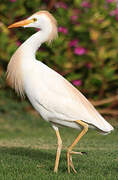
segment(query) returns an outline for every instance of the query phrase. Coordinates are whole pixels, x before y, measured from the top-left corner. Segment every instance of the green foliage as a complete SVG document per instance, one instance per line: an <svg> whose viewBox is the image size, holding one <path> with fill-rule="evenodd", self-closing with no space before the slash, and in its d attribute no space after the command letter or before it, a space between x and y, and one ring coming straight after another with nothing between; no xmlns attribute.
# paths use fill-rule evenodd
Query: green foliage
<svg viewBox="0 0 118 180"><path fill-rule="evenodd" d="M113 93L116 93L118 88L118 75L117 77L118 69L118 35L117 37L118 27L116 3L115 1L110 3L104 0L96 1L83 0L57 1L42 1L36 0L32 1L20 0L9 0L7 1L2 1L0 5L0 21L0 29L1 33L0 38L0 66L3 73L6 69L6 66L11 56L18 46L30 36L35 32L33 29L18 29L8 30L7 26L18 20L24 19L25 17L29 16L33 13L42 9L50 9L50 12L54 15L58 22L59 30L59 37L55 40L51 46L43 45L41 49L37 53L37 58L45 63L49 66L57 71L64 76L85 93L91 96L94 94L100 98L104 96L109 96ZM73 80L77 80L82 81L80 85L75 84ZM76 44L72 45L73 40L79 41Z"/></svg>

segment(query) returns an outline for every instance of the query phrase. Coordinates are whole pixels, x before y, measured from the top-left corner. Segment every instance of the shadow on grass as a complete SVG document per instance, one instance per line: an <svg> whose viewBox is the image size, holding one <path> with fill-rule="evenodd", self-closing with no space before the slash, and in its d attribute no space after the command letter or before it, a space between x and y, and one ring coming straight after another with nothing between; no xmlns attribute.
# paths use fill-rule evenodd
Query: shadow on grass
<svg viewBox="0 0 118 180"><path fill-rule="evenodd" d="M54 150L40 149L42 150L38 149L33 149L29 147L30 148L24 147L0 147L0 155L1 153L3 157L6 156L11 156L11 162L14 156L15 158L20 160L21 158L23 162L24 161L33 161L35 162L36 160L37 164L38 164L46 168L46 171L53 172L54 165L56 156L56 149ZM61 173L63 173L67 172L66 163L66 152L65 154L64 152L65 156L63 155L60 162L59 166L60 166ZM63 162L62 160L63 158Z"/></svg>
<svg viewBox="0 0 118 180"><path fill-rule="evenodd" d="M0 146L0 162L3 162L3 166L0 167L0 172L4 172L7 169L9 173L11 172L16 174L20 171L25 174L29 174L29 170L30 171L38 177L39 176L45 176L49 178L49 175L54 176L56 180L58 176L68 176L67 169L67 164L66 155L65 151L62 151L59 167L59 171L58 174L54 174L53 171L55 160L56 152L56 148L55 150L51 149L52 150L42 149L33 149L30 147L6 147ZM86 175L87 173L89 177L94 177L90 179L95 179L96 176L101 177L98 179L105 179L104 176L107 179L112 179L116 180L118 178L114 178L117 176L118 169L117 164L117 150L115 149L110 151L108 150L93 150L88 152L90 156L74 156L73 158L75 167L78 173L77 174L71 173L72 177L74 177L78 176L82 179L87 179Z"/></svg>

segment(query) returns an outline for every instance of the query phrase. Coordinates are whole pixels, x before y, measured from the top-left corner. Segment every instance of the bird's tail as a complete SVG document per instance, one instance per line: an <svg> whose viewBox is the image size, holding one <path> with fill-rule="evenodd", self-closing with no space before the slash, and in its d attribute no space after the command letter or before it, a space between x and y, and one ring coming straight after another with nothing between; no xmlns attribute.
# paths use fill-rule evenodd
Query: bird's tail
<svg viewBox="0 0 118 180"><path fill-rule="evenodd" d="M94 126L102 132L105 133L109 133L115 129L110 125L111 124L107 122L97 110L93 107L91 109L91 113L89 112L86 117L87 117L86 121L84 122L88 122L89 120L91 126L92 124Z"/></svg>
<svg viewBox="0 0 118 180"><path fill-rule="evenodd" d="M105 135L109 133L114 130L113 126L109 123L97 112L98 113L96 117L97 119L96 118L97 122L96 126L100 131L101 129L101 133Z"/></svg>

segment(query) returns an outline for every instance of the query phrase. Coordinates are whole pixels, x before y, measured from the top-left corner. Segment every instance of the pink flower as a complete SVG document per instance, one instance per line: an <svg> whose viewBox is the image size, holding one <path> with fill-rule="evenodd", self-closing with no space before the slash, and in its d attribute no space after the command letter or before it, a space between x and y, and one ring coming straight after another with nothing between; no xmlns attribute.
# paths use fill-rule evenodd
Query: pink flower
<svg viewBox="0 0 118 180"><path fill-rule="evenodd" d="M117 16L115 17L118 22L118 8L116 8L116 9L110 12L109 15L112 16Z"/></svg>
<svg viewBox="0 0 118 180"><path fill-rule="evenodd" d="M74 49L74 54L78 55L82 55L86 53L86 49L82 47L79 46Z"/></svg>
<svg viewBox="0 0 118 180"><path fill-rule="evenodd" d="M115 10L115 15L118 15L118 8L116 9Z"/></svg>
<svg viewBox="0 0 118 180"><path fill-rule="evenodd" d="M16 2L16 0L8 0L11 2Z"/></svg>
<svg viewBox="0 0 118 180"><path fill-rule="evenodd" d="M115 14L115 10L111 11L109 14L110 16L114 16Z"/></svg>
<svg viewBox="0 0 118 180"><path fill-rule="evenodd" d="M90 62L84 65L89 69L93 68L92 67L92 64Z"/></svg>
<svg viewBox="0 0 118 180"><path fill-rule="evenodd" d="M90 8L91 6L90 2L89 2L85 0L81 3L82 8L83 7L86 8Z"/></svg>
<svg viewBox="0 0 118 180"><path fill-rule="evenodd" d="M60 26L58 29L58 32L62 32L63 34L67 34L68 33L68 29L64 27Z"/></svg>
<svg viewBox="0 0 118 180"><path fill-rule="evenodd" d="M107 3L111 3L115 1L113 0L106 0Z"/></svg>
<svg viewBox="0 0 118 180"><path fill-rule="evenodd" d="M76 39L72 40L69 42L69 47L77 47L79 41Z"/></svg>
<svg viewBox="0 0 118 180"><path fill-rule="evenodd" d="M82 80L78 79L79 80L74 80L73 79L72 84L76 86L81 86L82 84Z"/></svg>
<svg viewBox="0 0 118 180"><path fill-rule="evenodd" d="M57 2L55 5L56 8L60 8L67 9L67 4L63 2Z"/></svg>
<svg viewBox="0 0 118 180"><path fill-rule="evenodd" d="M42 29L38 28L35 30L39 31Z"/></svg>
<svg viewBox="0 0 118 180"><path fill-rule="evenodd" d="M73 15L78 15L80 11L78 10L80 9L74 8L73 11Z"/></svg>
<svg viewBox="0 0 118 180"><path fill-rule="evenodd" d="M22 43L18 40L16 43L17 46L19 47L21 44Z"/></svg>
<svg viewBox="0 0 118 180"><path fill-rule="evenodd" d="M72 22L77 22L78 16L76 15L74 15L70 17Z"/></svg>
<svg viewBox="0 0 118 180"><path fill-rule="evenodd" d="M116 19L118 22L118 15L116 15Z"/></svg>

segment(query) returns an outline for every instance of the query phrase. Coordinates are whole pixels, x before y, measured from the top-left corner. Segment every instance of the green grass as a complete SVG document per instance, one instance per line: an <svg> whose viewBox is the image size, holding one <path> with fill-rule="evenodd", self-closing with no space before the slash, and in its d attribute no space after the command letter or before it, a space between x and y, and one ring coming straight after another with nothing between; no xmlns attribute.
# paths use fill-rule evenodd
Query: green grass
<svg viewBox="0 0 118 180"><path fill-rule="evenodd" d="M77 130L68 128L61 128L60 132L63 142L63 148L62 152L59 166L59 170L57 174L53 173L53 169L55 160L57 143L55 133L50 124L42 120L31 108L28 102L24 101L20 101L20 99L15 97L11 91L0 91L0 180L71 180L69 179L76 180L118 180L118 124L116 120L111 120L111 122L115 127L115 131L107 136L100 135L97 131L91 130L82 138L75 148L76 151L83 151L87 152L87 155L79 156L81 155L73 155L73 160L75 167L78 172L76 175L72 171L69 175L67 172L66 151L68 146L73 142L74 138L76 138L79 132Z"/></svg>

